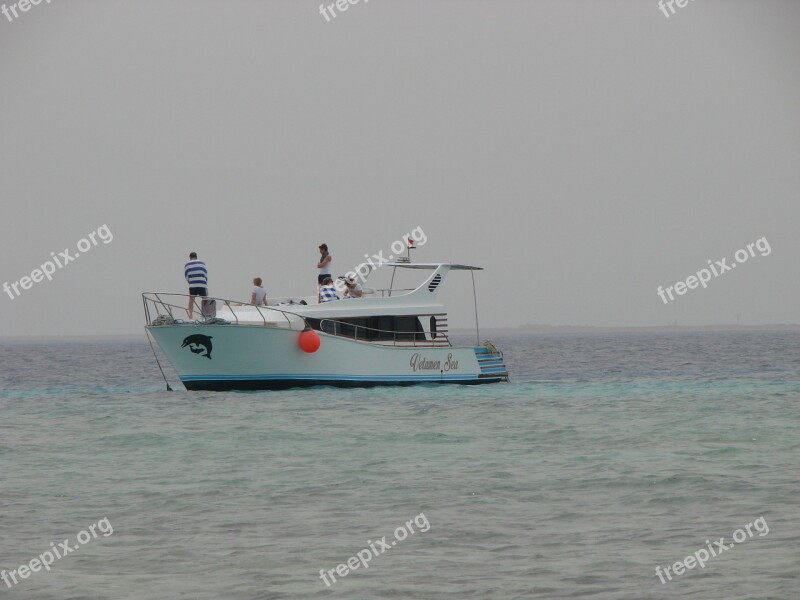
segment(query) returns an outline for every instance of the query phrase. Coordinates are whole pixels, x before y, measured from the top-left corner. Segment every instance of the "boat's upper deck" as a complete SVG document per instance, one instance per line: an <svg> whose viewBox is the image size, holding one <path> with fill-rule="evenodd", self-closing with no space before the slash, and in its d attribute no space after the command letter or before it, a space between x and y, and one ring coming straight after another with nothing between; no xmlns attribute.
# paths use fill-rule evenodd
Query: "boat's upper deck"
<svg viewBox="0 0 800 600"><path fill-rule="evenodd" d="M152 326L209 322L251 326L265 326L298 329L308 327L337 335L344 335L365 341L398 344L426 342L438 345L449 344L446 306L438 299L438 291L450 270L479 270L481 268L449 263L410 263L398 262L385 265L394 269L411 269L429 271L428 275L418 287L377 289L363 286L363 297L319 302L317 296L267 298L267 306L256 306L250 303L220 298L193 299L192 314L189 314L189 296L184 294L144 293L143 298L147 325Z"/></svg>

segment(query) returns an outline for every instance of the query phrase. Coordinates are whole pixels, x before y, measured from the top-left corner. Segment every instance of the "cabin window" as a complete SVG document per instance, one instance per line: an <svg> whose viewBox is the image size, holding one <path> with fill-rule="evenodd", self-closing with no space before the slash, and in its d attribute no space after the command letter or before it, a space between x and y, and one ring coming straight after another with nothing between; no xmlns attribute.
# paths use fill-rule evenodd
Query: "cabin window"
<svg viewBox="0 0 800 600"><path fill-rule="evenodd" d="M401 340L424 340L425 338L424 331L418 318L413 316L404 316L402 317L396 317L396 339Z"/></svg>
<svg viewBox="0 0 800 600"><path fill-rule="evenodd" d="M401 340L405 341L416 340L426 340L425 332L419 318L415 316L378 316L374 317L348 318L334 320L330 319L320 319L307 318L309 325L314 329L335 335L339 335L367 341L384 340Z"/></svg>
<svg viewBox="0 0 800 600"><path fill-rule="evenodd" d="M378 317L372 317L370 327L375 330L379 330L370 332L373 336L373 339L377 339L381 340L386 339L394 339L394 336L397 329L395 321L396 317L388 316L380 316Z"/></svg>
<svg viewBox="0 0 800 600"><path fill-rule="evenodd" d="M337 325L337 334L349 337L363 340L368 339L369 333L367 328L368 324L366 318L352 318L350 319L342 319Z"/></svg>

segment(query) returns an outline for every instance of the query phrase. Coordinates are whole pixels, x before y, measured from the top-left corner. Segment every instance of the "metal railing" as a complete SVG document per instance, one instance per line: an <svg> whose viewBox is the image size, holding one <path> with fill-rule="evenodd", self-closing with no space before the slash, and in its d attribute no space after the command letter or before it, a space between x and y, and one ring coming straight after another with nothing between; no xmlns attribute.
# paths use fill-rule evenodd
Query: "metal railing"
<svg viewBox="0 0 800 600"><path fill-rule="evenodd" d="M152 324L150 309L154 309L157 315L168 314L173 320L177 319L173 311L180 315L185 313L189 322L200 324L208 320L202 316L202 308L196 305L197 300L192 300L195 304L193 308L201 315L201 320L189 317L188 304L189 294L164 294L153 292L147 292L142 294L146 322L147 326ZM228 308L233 316L236 324L239 325L239 318L233 306L243 307L243 306L255 308L262 320L265 326L274 322L273 320L267 320L263 311L269 314L279 313L287 322L289 329L293 329L293 325L297 323L298 318L302 324L301 329L309 326L305 318L292 312L267 306L260 306L240 301L209 297L206 299L212 299ZM183 305L174 304L175 298L182 298ZM158 307L164 308L165 313L158 312ZM289 314L296 320L290 319Z"/></svg>
<svg viewBox="0 0 800 600"><path fill-rule="evenodd" d="M401 346L426 347L433 347L438 346L451 347L452 345L447 334L442 332L404 331L382 330L331 319L322 319L319 326L321 332L371 343L386 344L390 341L392 346L397 346L399 341ZM333 331L325 328L324 324L333 324ZM372 332L379 335L375 336L363 335ZM426 334L433 335L432 339L427 339ZM398 335L403 335L408 337L398 339ZM351 330L353 335L348 334ZM359 332L363 333L359 337ZM417 338L422 335L422 339Z"/></svg>
<svg viewBox="0 0 800 600"><path fill-rule="evenodd" d="M423 330L407 331L383 330L332 319L320 319L319 324L319 331L329 334L372 343L419 347L452 346L447 333L443 331L427 332ZM142 294L146 325L153 325L151 310L158 316L166 314L173 320L183 320L181 315L186 315L187 319L186 323L202 324L209 321L202 314L201 307L195 305L195 309L201 318L188 318L188 294L146 292ZM273 324L275 320L268 320L265 315L279 313L286 320L288 328L300 330L310 326L305 316L269 306L259 306L234 300L208 297L227 307L233 316L237 326L241 323L234 307L242 307L255 308L262 321L261 323L248 322L248 324L260 326ZM426 339L429 334L432 339Z"/></svg>
<svg viewBox="0 0 800 600"><path fill-rule="evenodd" d="M373 289L373 293L376 294L380 293L380 297L391 297L393 292L412 292L417 288L382 288L380 289Z"/></svg>

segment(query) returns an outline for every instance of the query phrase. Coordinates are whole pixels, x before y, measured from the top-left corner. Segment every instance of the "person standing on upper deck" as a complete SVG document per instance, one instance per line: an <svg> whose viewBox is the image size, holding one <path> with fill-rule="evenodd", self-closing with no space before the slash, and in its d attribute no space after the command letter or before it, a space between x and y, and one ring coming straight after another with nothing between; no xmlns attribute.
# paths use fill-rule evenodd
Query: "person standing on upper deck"
<svg viewBox="0 0 800 600"><path fill-rule="evenodd" d="M206 265L203 261L197 259L197 253L192 251L189 255L190 260L185 264L184 271L185 278L189 286L189 301L187 310L189 319L192 319L194 305L194 301L197 296L204 298L208 296L208 277Z"/></svg>
<svg viewBox="0 0 800 600"><path fill-rule="evenodd" d="M332 268L331 270L332 257L329 252L327 244L323 243L319 247L320 254L321 256L316 267L319 269L318 280L318 285L322 284L325 278L330 277L332 278Z"/></svg>

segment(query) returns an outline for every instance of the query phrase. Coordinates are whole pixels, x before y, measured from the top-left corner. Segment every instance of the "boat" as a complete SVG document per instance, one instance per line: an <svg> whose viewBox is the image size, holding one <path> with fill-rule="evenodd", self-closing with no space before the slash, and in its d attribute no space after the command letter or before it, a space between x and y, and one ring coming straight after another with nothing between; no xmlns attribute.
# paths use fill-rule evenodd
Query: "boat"
<svg viewBox="0 0 800 600"><path fill-rule="evenodd" d="M474 384L495 383L509 380L503 353L490 342L480 343L476 309L476 345L454 346L450 341L447 307L439 300L439 292L450 272L470 271L473 276L481 267L450 263L417 263L398 261L382 265L392 268L392 284L386 289L371 289L365 279L364 297L318 302L317 297L268 298L268 307L218 298L203 299L199 318L188 320L188 295L143 292L146 333L154 339L187 390L275 390L323 385L344 387L401 386L416 384ZM423 273L422 283L412 288L391 289L398 269L409 269Z"/></svg>

